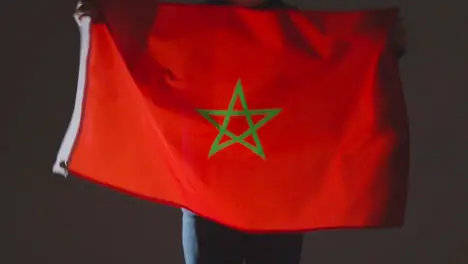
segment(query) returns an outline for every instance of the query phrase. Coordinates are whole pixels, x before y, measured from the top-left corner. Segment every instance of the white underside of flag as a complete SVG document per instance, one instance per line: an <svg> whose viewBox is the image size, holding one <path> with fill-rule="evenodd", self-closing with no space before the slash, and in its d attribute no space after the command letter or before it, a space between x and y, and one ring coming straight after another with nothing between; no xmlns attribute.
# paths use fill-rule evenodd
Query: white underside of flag
<svg viewBox="0 0 468 264"><path fill-rule="evenodd" d="M77 137L80 127L82 116L83 102L85 91L87 72L88 57L90 48L90 36L91 18L87 16L77 18L75 15L80 31L80 37L81 41L80 54L79 71L76 96L73 113L67 130L62 142L61 146L57 155L56 161L53 166L53 173L62 175L66 177L68 175L68 171L66 165L67 164Z"/></svg>

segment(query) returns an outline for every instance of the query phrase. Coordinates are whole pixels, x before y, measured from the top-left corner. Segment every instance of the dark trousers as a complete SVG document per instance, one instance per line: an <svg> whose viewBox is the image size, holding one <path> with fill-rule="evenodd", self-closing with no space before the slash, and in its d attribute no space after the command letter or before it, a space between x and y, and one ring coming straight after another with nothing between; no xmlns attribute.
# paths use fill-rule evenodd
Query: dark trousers
<svg viewBox="0 0 468 264"><path fill-rule="evenodd" d="M186 264L242 264L244 260L246 264L299 264L300 260L304 235L302 234L250 234L232 229L200 217L189 211L183 210L183 224L182 233L184 254Z"/></svg>

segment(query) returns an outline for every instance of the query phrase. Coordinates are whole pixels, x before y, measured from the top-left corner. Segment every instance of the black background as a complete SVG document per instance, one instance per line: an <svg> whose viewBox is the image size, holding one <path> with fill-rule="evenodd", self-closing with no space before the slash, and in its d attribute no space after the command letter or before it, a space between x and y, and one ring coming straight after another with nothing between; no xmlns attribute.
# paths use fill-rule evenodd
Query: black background
<svg viewBox="0 0 468 264"><path fill-rule="evenodd" d="M0 263L121 264L173 264L182 263L180 231L180 211L122 195L73 177L66 179L51 174L52 164L71 115L76 87L79 49L79 36L72 15L75 4L74 0L3 0L1 4L0 95L0 157L2 199L0 244ZM468 264L468 207L467 142L468 20L467 1L457 0L419 1L359 0L303 0L292 2L303 8L326 9L366 8L400 5L408 27L410 43L407 56L401 62L403 78L410 117L412 137L412 165L406 226L400 230L327 231L311 233L307 236L303 263L332 264L344 263L377 264Z"/></svg>

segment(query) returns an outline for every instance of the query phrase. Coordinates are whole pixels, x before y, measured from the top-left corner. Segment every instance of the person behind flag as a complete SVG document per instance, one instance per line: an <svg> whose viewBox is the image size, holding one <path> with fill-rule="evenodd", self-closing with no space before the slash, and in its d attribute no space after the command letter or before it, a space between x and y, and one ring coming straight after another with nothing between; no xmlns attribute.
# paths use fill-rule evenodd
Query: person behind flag
<svg viewBox="0 0 468 264"><path fill-rule="evenodd" d="M231 228L215 222L205 219L186 209L182 209L183 214L182 221L182 239L185 262L187 264L242 264L244 260L246 264L300 264L304 236L302 233L252 234ZM209 0L205 3L216 5L236 5L251 8L271 9L276 8L295 8L279 0ZM405 51L406 45L406 32L401 20L391 33L389 47L393 49L396 53L398 57L402 57ZM83 0L79 4L74 16L78 21L85 16L94 17L98 14L97 5L91 0Z"/></svg>

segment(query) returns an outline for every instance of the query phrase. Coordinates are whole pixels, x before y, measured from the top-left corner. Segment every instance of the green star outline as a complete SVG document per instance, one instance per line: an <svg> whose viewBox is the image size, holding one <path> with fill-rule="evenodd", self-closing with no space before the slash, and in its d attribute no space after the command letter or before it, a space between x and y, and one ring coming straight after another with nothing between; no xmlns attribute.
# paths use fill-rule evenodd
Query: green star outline
<svg viewBox="0 0 468 264"><path fill-rule="evenodd" d="M281 112L281 109L275 108L271 109L249 110L246 101L241 80L239 79L237 82L227 110L218 110L196 109L200 114L220 131L211 146L208 157L211 157L218 152L236 143L239 143L264 159L266 158L263 147L256 131ZM231 116L245 116L249 125L249 129L239 136L234 134L227 129ZM252 119L252 115L265 115L262 119L255 124ZM224 119L221 125L212 118L212 116L224 116ZM242 106L242 110L234 110L235 104L238 97ZM220 142L225 134L232 139L220 145ZM251 135L256 145L253 145L244 139Z"/></svg>

